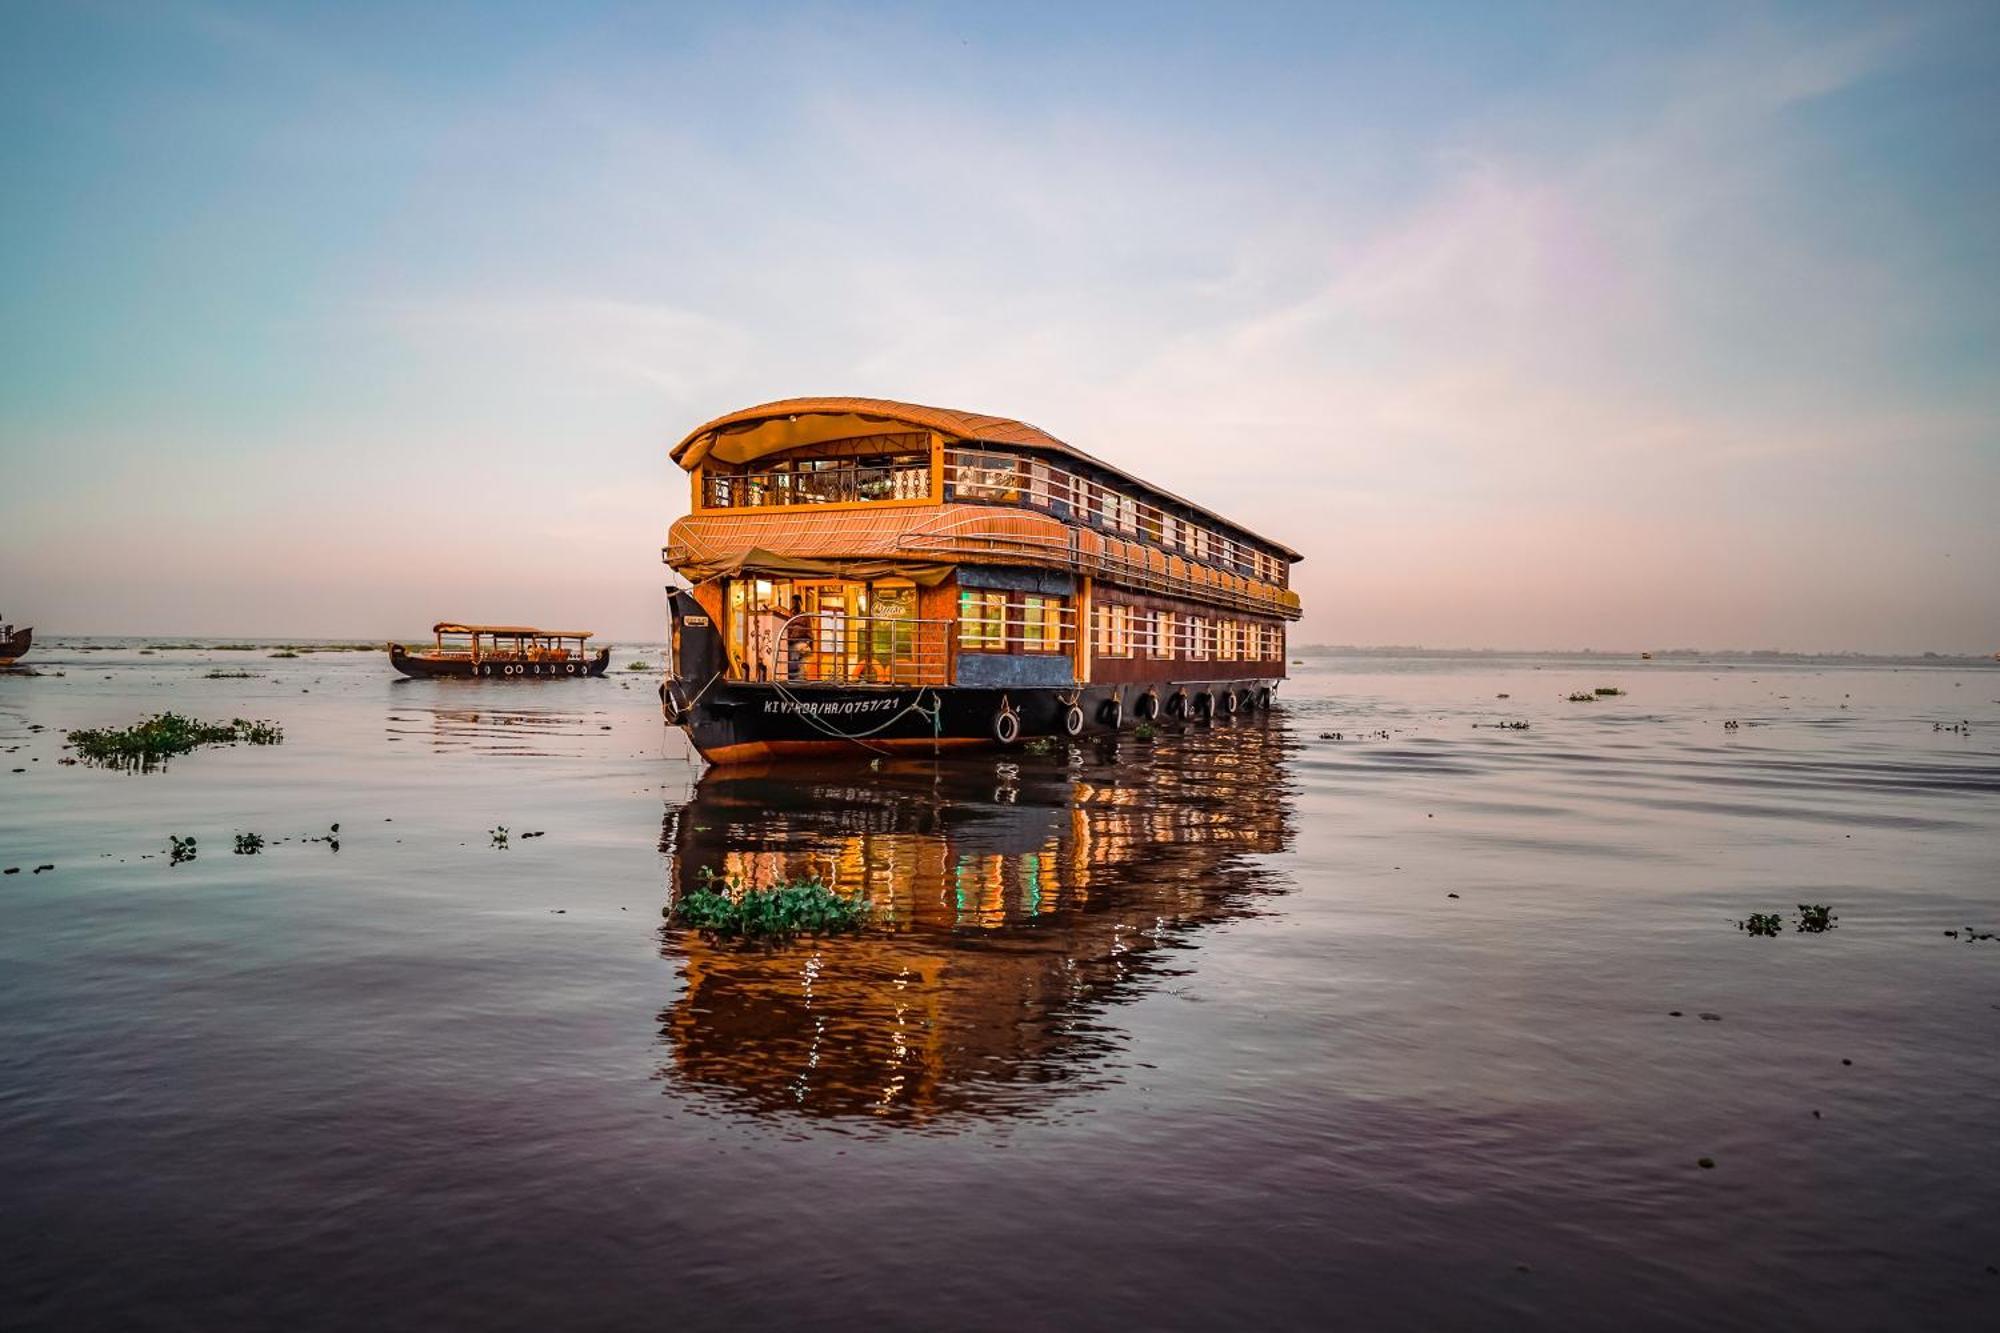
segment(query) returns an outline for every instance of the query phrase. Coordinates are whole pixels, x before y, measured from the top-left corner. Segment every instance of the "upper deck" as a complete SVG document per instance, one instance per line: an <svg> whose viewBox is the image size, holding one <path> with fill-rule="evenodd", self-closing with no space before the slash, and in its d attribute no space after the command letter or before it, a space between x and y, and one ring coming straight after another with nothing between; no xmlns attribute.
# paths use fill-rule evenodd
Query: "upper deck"
<svg viewBox="0 0 2000 1333"><path fill-rule="evenodd" d="M665 555L671 565L697 580L771 561L834 561L903 564L999 563L1061 568L1147 592L1289 618L1298 616L1298 600L1286 587L1299 553L1083 452L1035 427L1006 418L872 399L801 397L727 413L687 434L671 455L692 477L691 513L673 528Z"/></svg>

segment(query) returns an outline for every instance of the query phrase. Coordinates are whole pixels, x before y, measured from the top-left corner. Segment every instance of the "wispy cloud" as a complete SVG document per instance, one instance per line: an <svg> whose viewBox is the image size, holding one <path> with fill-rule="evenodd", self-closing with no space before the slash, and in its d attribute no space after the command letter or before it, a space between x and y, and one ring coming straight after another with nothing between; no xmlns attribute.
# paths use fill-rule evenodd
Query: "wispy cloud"
<svg viewBox="0 0 2000 1333"><path fill-rule="evenodd" d="M1602 14L1528 68L1480 9L1445 44L1385 37L1379 54L1301 27L1286 44L1245 45L1242 24L1120 42L1116 61L972 14L920 20L799 10L714 20L614 11L468 32L463 68L426 57L448 45L417 16L310 24L226 6L179 11L221 78L190 92L159 72L124 132L145 143L153 104L228 187L163 176L159 196L199 201L157 219L171 263L136 260L143 300L173 313L205 376L161 428L166 388L114 410L33 397L35 427L4 447L35 459L71 530L93 532L92 485L65 456L242 457L240 476L317 468L313 510L290 526L334 564L344 534L417 521L427 495L564 549L583 587L654 586L650 561L685 492L663 452L687 425L741 403L798 392L879 393L1019 415L1304 547L1308 638L1532 643L1682 640L1894 647L1976 645L1965 623L2000 624L2000 541L1974 499L1994 492L2000 377L1976 373L1992 352L1991 272L1966 272L1965 174L1940 158L1963 106L1895 91L1967 39L1962 11L1844 21L1808 9L1688 14L1676 40ZM465 538L448 517L435 524L442 596L476 600L541 577L537 551L509 546L455 564ZM216 552L260 536L248 491L210 516ZM196 246L219 217L255 242L239 264ZM101 511L143 524L146 484ZM116 377L92 331L74 360ZM240 364L259 365L258 393L231 391ZM21 567L53 574L53 562L23 547ZM72 321L111 328L111 305ZM203 556L176 577L198 588Z"/></svg>

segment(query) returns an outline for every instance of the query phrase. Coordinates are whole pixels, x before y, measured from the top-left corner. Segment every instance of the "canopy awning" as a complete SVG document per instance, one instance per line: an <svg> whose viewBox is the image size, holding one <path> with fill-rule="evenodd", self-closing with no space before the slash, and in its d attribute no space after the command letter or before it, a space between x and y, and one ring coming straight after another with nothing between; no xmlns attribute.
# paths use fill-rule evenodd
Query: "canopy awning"
<svg viewBox="0 0 2000 1333"><path fill-rule="evenodd" d="M832 559L779 554L758 547L712 561L691 561L678 567L678 571L695 583L721 576L795 579L833 579L867 581L902 578L927 587L937 586L951 576L954 566L948 563L903 561L878 558Z"/></svg>
<svg viewBox="0 0 2000 1333"><path fill-rule="evenodd" d="M480 625L440 622L433 626L433 634L462 633L504 636L587 639L594 636L592 631L568 630L553 630L522 626Z"/></svg>

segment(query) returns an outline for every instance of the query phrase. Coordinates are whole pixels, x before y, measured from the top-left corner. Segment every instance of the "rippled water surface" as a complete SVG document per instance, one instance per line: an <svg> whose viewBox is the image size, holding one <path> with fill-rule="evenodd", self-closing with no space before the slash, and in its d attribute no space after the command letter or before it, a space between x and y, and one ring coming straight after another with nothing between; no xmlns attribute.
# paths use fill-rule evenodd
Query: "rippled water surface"
<svg viewBox="0 0 2000 1333"><path fill-rule="evenodd" d="M437 1328L1987 1327L2000 1315L2000 943L1964 934L2000 930L2000 673L1988 667L1333 657L1297 667L1278 715L1072 754L706 773L660 725L650 674L547 683L401 681L377 653L299 656L64 643L0 680L0 870L0 1009L0 1328ZM759 884L811 873L876 903L878 926L860 938L729 948L661 929L666 903L708 873ZM202 750L148 775L63 765L62 732L164 710L281 722L282 746ZM1800 903L1838 914L1823 935L1792 929ZM1735 928L1752 911L1787 918L1775 939ZM197 839L195 859L172 863L169 836Z"/></svg>

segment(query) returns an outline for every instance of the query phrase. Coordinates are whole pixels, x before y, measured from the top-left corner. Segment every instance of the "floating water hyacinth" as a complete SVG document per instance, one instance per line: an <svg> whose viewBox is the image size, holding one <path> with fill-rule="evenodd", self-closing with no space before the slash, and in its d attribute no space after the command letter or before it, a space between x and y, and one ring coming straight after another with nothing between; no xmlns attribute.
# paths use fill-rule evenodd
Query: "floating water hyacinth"
<svg viewBox="0 0 2000 1333"><path fill-rule="evenodd" d="M872 906L863 898L844 896L817 879L802 879L763 889L741 890L735 882L704 871L697 886L674 902L667 914L672 925L724 936L784 938L796 935L845 933L860 929L872 914Z"/></svg>
<svg viewBox="0 0 2000 1333"><path fill-rule="evenodd" d="M164 766L167 760L206 745L274 745L283 742L283 730L277 723L237 718L226 724L207 723L167 711L127 728L100 728L72 730L65 737L81 759L97 765L145 771Z"/></svg>

